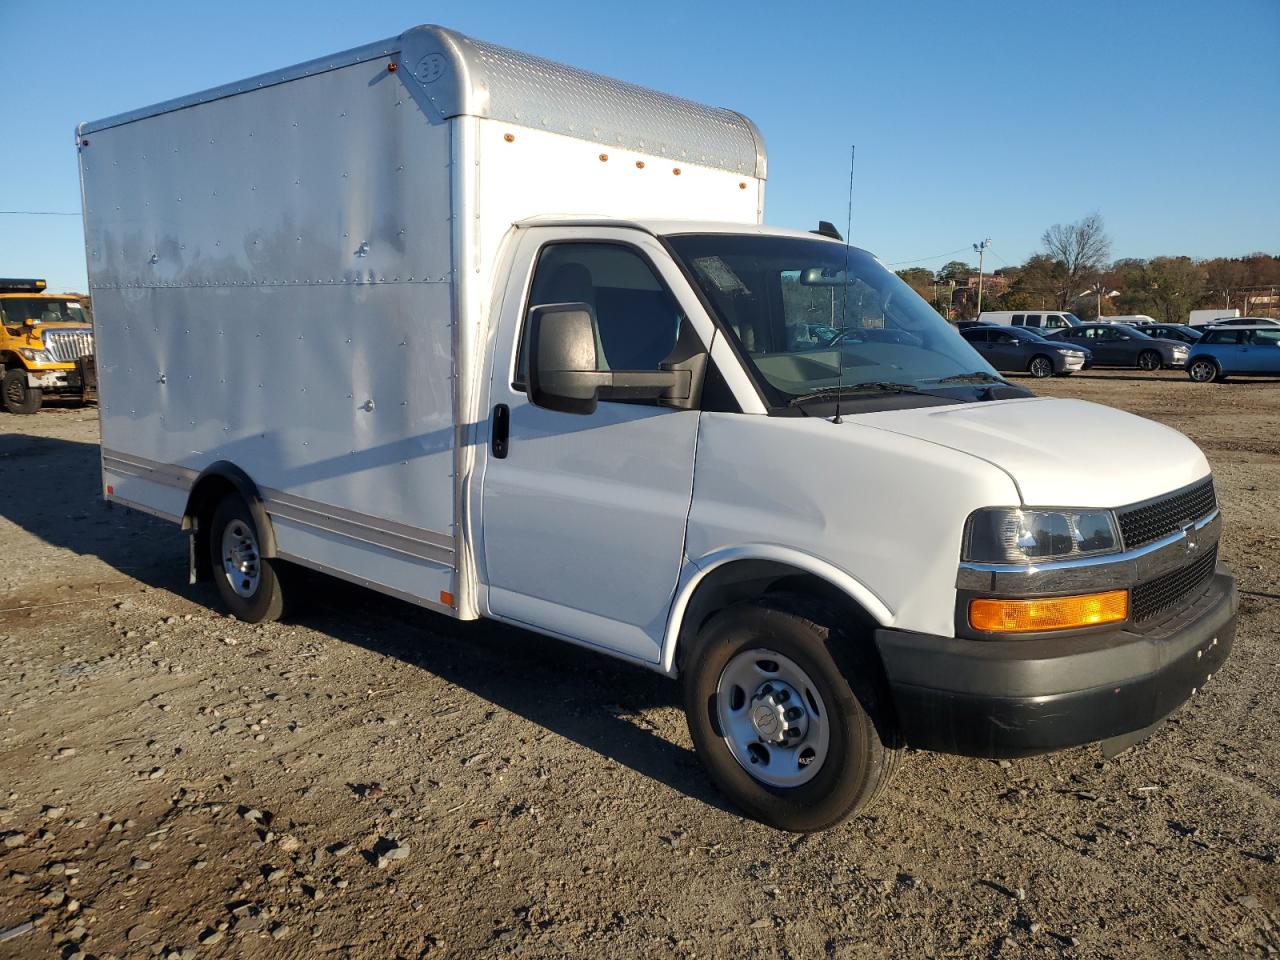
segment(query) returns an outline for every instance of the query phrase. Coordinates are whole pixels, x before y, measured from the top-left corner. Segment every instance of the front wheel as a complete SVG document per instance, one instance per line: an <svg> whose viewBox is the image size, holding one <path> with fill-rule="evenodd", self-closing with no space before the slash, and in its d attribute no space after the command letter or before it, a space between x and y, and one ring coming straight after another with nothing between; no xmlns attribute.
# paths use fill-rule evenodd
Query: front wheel
<svg viewBox="0 0 1280 960"><path fill-rule="evenodd" d="M1162 358L1158 352L1148 350L1141 353L1138 358L1138 367L1144 371L1150 372L1160 370L1163 364Z"/></svg>
<svg viewBox="0 0 1280 960"><path fill-rule="evenodd" d="M1046 378L1053 375L1054 369L1052 361L1047 357L1042 355L1038 355L1031 360L1029 367L1029 371L1032 376L1036 378Z"/></svg>
<svg viewBox="0 0 1280 960"><path fill-rule="evenodd" d="M237 619L250 623L278 620L284 611L285 601L281 579L273 561L262 556L261 537L249 508L238 494L228 494L219 504L213 513L208 536L211 563L215 584L223 604Z"/></svg>
<svg viewBox="0 0 1280 960"><path fill-rule="evenodd" d="M746 602L715 615L699 634L683 668L684 705L693 745L714 782L735 804L760 821L785 831L808 832L830 828L868 806L888 784L900 753L877 660L857 639L796 613Z"/></svg>
<svg viewBox="0 0 1280 960"><path fill-rule="evenodd" d="M1198 359L1187 368L1188 376L1194 381L1200 383L1207 383L1219 379L1221 375L1218 366L1214 361L1206 359Z"/></svg>
<svg viewBox="0 0 1280 960"><path fill-rule="evenodd" d="M3 397L3 404L6 411L12 414L34 414L41 408L43 396L40 388L29 386L26 370L19 368L15 368L5 371L0 387Z"/></svg>

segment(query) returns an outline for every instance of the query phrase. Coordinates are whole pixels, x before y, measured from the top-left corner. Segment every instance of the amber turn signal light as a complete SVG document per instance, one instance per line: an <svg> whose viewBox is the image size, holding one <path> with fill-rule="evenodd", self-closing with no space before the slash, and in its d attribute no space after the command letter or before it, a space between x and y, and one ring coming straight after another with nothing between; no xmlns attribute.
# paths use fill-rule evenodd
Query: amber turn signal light
<svg viewBox="0 0 1280 960"><path fill-rule="evenodd" d="M974 629L987 632L1012 633L1029 633L1077 628L1119 622L1127 620L1129 595L1126 589L1106 592L1072 596L1031 599L973 599L969 607L969 622Z"/></svg>

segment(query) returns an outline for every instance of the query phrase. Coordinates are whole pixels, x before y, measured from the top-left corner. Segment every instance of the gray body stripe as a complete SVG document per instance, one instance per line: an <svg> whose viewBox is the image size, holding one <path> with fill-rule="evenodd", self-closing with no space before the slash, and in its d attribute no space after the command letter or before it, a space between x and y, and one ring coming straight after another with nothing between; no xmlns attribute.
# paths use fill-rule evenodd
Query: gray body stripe
<svg viewBox="0 0 1280 960"><path fill-rule="evenodd" d="M262 488L265 506L270 515L359 542L387 549L417 559L453 568L455 555L452 535L422 529L307 499L269 488ZM198 475L198 471L172 464L167 464L103 448L103 470L114 474L142 479L183 490L189 490Z"/></svg>

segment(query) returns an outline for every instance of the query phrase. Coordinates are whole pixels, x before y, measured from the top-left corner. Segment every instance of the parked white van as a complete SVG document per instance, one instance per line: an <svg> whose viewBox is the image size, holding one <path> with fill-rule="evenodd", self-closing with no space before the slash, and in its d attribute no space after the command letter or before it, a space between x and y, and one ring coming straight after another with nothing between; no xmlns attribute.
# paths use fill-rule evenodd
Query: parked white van
<svg viewBox="0 0 1280 960"><path fill-rule="evenodd" d="M978 318L980 322L1009 326L1023 326L1047 329L1057 329L1080 325L1081 321L1071 313L1063 311L1027 311L983 311Z"/></svg>
<svg viewBox="0 0 1280 960"><path fill-rule="evenodd" d="M250 623L282 616L293 599L285 572L296 563L453 617L505 620L681 679L692 742L717 784L749 814L789 831L821 830L864 808L886 786L905 745L984 757L1020 756L1103 740L1111 751L1135 741L1217 673L1233 642L1235 580L1216 560L1221 519L1208 464L1198 447L1175 431L1103 405L1035 396L1002 380L936 312L873 256L833 238L761 225L767 158L757 129L741 114L691 103L428 26L320 60L81 126L78 141L101 392L102 479L105 498L177 522L190 534L192 579L211 578L228 610Z"/></svg>

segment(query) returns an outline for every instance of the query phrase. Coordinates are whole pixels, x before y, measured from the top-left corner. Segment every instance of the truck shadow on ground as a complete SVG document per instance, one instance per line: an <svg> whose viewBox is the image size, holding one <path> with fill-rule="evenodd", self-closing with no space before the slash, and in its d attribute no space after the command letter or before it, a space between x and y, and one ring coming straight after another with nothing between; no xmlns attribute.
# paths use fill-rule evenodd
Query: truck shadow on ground
<svg viewBox="0 0 1280 960"><path fill-rule="evenodd" d="M710 784L692 750L664 736L645 715L650 709L676 706L680 687L657 674L530 632L489 621L461 622L343 582L299 570L296 579L305 603L293 623L406 662L636 772L716 808L738 815ZM172 525L118 506L110 509L100 498L99 449L95 444L9 433L0 435L0 482L9 490L24 488L38 493L0 500L0 516L53 546L95 558L149 587L170 592L196 604L216 608L216 595L210 584L187 584L185 537Z"/></svg>

